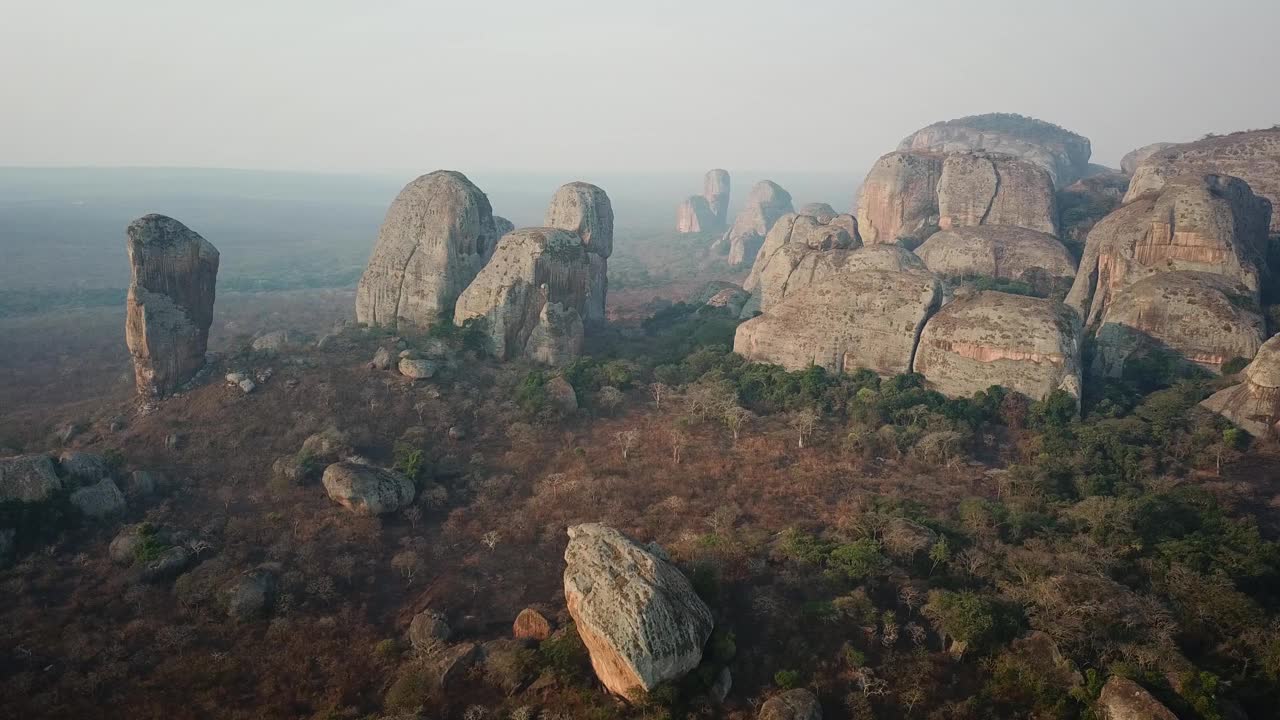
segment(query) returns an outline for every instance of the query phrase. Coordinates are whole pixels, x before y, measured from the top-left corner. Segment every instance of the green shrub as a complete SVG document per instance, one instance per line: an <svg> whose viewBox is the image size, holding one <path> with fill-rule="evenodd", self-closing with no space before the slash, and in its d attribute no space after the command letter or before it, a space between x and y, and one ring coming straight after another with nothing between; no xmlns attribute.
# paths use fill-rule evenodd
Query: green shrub
<svg viewBox="0 0 1280 720"><path fill-rule="evenodd" d="M888 562L881 552L879 542L865 537L853 542L839 545L830 551L826 559L827 568L830 573L851 582L859 582L878 574L888 566Z"/></svg>
<svg viewBox="0 0 1280 720"><path fill-rule="evenodd" d="M779 670L774 675L774 683L780 688L786 690L793 689L800 686L802 681L802 676L800 672L795 670Z"/></svg>

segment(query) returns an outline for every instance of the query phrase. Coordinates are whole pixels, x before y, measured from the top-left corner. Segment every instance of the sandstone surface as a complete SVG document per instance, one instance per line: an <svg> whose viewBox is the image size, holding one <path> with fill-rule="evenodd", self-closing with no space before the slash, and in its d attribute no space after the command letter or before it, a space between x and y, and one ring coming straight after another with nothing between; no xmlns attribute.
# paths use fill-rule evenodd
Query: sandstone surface
<svg viewBox="0 0 1280 720"><path fill-rule="evenodd" d="M822 714L821 707L816 697L808 689L796 688L776 695L768 700L762 705L757 720L822 720Z"/></svg>
<svg viewBox="0 0 1280 720"><path fill-rule="evenodd" d="M677 232L686 234L690 233L711 232L717 229L718 221L704 197L696 195L685 199L678 208L676 226Z"/></svg>
<svg viewBox="0 0 1280 720"><path fill-rule="evenodd" d="M982 225L941 231L933 235L914 251L930 270L944 277L968 278L973 277L999 278L1026 282L1038 290L1049 290L1057 286L1069 286L1076 273L1076 263L1064 245L1052 235L1024 228L998 225Z"/></svg>
<svg viewBox="0 0 1280 720"><path fill-rule="evenodd" d="M746 204L736 217L732 226L718 244L720 250L727 252L727 262L732 266L741 265L754 259L769 232L779 218L793 211L791 196L787 191L771 181L762 180L752 188Z"/></svg>
<svg viewBox="0 0 1280 720"><path fill-rule="evenodd" d="M783 244L771 257L760 262L761 269L753 291L753 309L765 312L789 295L805 288L846 274L866 270L886 270L890 271L925 270L924 264L918 256L896 245L873 245L858 249L837 248L826 250L817 250L804 243Z"/></svg>
<svg viewBox="0 0 1280 720"><path fill-rule="evenodd" d="M970 151L990 151L1012 155L1037 164L1048 172L1057 187L1063 187L1088 174L1091 145L1087 138L1048 122L1011 113L990 113L934 123L911 134L900 143L898 150L954 153Z"/></svg>
<svg viewBox="0 0 1280 720"><path fill-rule="evenodd" d="M178 221L158 214L149 214L133 221L127 228L127 248L131 271L131 280L127 295L126 342L133 360L136 390L144 396L159 397L171 394L192 378L204 365L209 329L212 322L219 254L213 245Z"/></svg>
<svg viewBox="0 0 1280 720"><path fill-rule="evenodd" d="M1034 163L1011 156L988 152L950 153L944 160L937 188L938 225L941 229L979 225L1002 225L1022 227L1056 235L1058 231L1056 198L1052 178L1044 168Z"/></svg>
<svg viewBox="0 0 1280 720"><path fill-rule="evenodd" d="M867 175L859 191L857 203L857 221L863 242L867 244L894 244L900 239L923 240L936 231L938 224L937 188L941 176L944 158L941 154L912 152L893 152L879 158Z"/></svg>
<svg viewBox="0 0 1280 720"><path fill-rule="evenodd" d="M782 248L792 244L814 250L846 250L862 247L862 242L858 229L857 219L851 215L835 213L815 215L799 213L789 213L780 217L769 232L756 255L750 272L742 287L745 291L754 292L759 283L761 274L770 263L774 255Z"/></svg>
<svg viewBox="0 0 1280 720"><path fill-rule="evenodd" d="M1101 720L1178 720L1177 716L1161 703L1145 689L1133 681L1119 676L1114 676L1105 683L1097 701L1098 714Z"/></svg>
<svg viewBox="0 0 1280 720"><path fill-rule="evenodd" d="M1265 342L1242 373L1243 382L1215 393L1200 404L1205 408L1222 415L1236 425L1258 438L1275 437L1280 419L1280 335L1275 335Z"/></svg>
<svg viewBox="0 0 1280 720"><path fill-rule="evenodd" d="M369 263L357 286L356 307L357 321L371 325L423 328L433 325L452 309L457 298L490 259L498 239L491 207L486 195L460 172L440 170L421 176L405 186L388 209Z"/></svg>
<svg viewBox="0 0 1280 720"><path fill-rule="evenodd" d="M677 679L697 667L714 624L711 611L695 592L687 579L669 561L632 541L614 529L598 524L582 524L568 528L569 542L565 551L564 591L569 611L589 652L596 675L610 691L629 699L637 692L648 692L662 682Z"/></svg>
<svg viewBox="0 0 1280 720"><path fill-rule="evenodd" d="M1136 171L1138 167L1153 155L1174 146L1176 143L1164 142L1156 142L1134 149L1124 155L1121 161L1121 170L1124 174L1132 176Z"/></svg>
<svg viewBox="0 0 1280 720"><path fill-rule="evenodd" d="M597 186L583 182L573 182L561 186L554 195L545 217L544 226L566 231L580 238L588 254L588 283L586 305L581 319L588 323L604 322L607 288L607 259L613 251L614 216L610 200L604 190Z"/></svg>

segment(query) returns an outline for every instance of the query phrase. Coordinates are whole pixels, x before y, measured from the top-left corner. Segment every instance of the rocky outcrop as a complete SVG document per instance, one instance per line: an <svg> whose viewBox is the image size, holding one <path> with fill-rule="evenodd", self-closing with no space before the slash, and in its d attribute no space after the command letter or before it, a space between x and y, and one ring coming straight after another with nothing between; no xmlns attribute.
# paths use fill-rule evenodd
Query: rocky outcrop
<svg viewBox="0 0 1280 720"><path fill-rule="evenodd" d="M821 707L816 697L807 689L797 688L773 696L762 705L757 720L822 720L822 714Z"/></svg>
<svg viewBox="0 0 1280 720"><path fill-rule="evenodd" d="M1207 409L1222 415L1233 423L1256 437L1263 438L1273 437L1279 428L1280 418L1280 334L1266 341L1242 373L1243 382L1215 393L1200 404Z"/></svg>
<svg viewBox="0 0 1280 720"><path fill-rule="evenodd" d="M1254 195L1242 180L1221 175L1190 175L1170 180L1157 191L1140 196L1104 218L1090 231L1078 273L1066 302L1083 315L1086 325L1094 325L1124 288L1154 274L1172 271L1191 271L1217 274L1248 289L1246 293L1257 301L1265 255L1266 231L1270 210L1267 201Z"/></svg>
<svg viewBox="0 0 1280 720"><path fill-rule="evenodd" d="M445 616L441 612L431 609L426 609L416 614L411 621L407 635L412 646L419 651L428 652L440 647L452 637L452 630Z"/></svg>
<svg viewBox="0 0 1280 720"><path fill-rule="evenodd" d="M505 360L521 357L537 360L576 357L582 345L582 320L586 316L589 289L590 255L579 236L554 228L524 228L503 236L491 261L458 298L454 318L458 326L471 319L483 319L494 357Z"/></svg>
<svg viewBox="0 0 1280 720"><path fill-rule="evenodd" d="M811 202L802 206L797 210L797 214L802 215L807 215L816 218L821 222L828 222L837 215L839 214L830 204L822 202Z"/></svg>
<svg viewBox="0 0 1280 720"><path fill-rule="evenodd" d="M968 397L993 385L1000 385L1036 400L1043 399L1055 390L1064 390L1079 400L1081 389L1081 333L1079 320L1069 308L1055 301L985 290L961 297L947 304L928 320L921 334L912 370L926 377L931 387L950 397Z"/></svg>
<svg viewBox="0 0 1280 720"><path fill-rule="evenodd" d="M550 637L554 629L552 622L541 612L533 608L525 608L517 616L513 623L512 634L516 639L542 641Z"/></svg>
<svg viewBox="0 0 1280 720"><path fill-rule="evenodd" d="M1148 276L1117 293L1101 315L1095 338L1094 372L1105 376L1120 377L1128 360L1154 352L1170 353L1214 373L1219 372L1222 364L1237 357L1253 358L1263 341L1263 320L1253 290L1223 275L1203 272L1168 272Z"/></svg>
<svg viewBox="0 0 1280 720"><path fill-rule="evenodd" d="M1096 710L1100 720L1178 720L1177 716L1141 686L1129 679L1113 675L1104 685L1096 703Z"/></svg>
<svg viewBox="0 0 1280 720"><path fill-rule="evenodd" d="M818 214L790 213L780 217L768 234L756 255L752 268L743 286L744 291L754 292L760 281L761 274L767 268L778 251L788 245L819 251L856 249L863 246L858 229L858 221L852 215L823 212L819 207Z"/></svg>
<svg viewBox="0 0 1280 720"><path fill-rule="evenodd" d="M503 216L494 215L493 220L495 232L495 241L511 231L515 230L515 224Z"/></svg>
<svg viewBox="0 0 1280 720"><path fill-rule="evenodd" d="M864 367L885 376L909 372L918 336L929 315L941 304L942 286L936 276L922 269L906 271L871 269L838 271L827 278L798 290L788 290L781 301L768 307L764 314L738 325L733 350L750 360L780 364L790 370L801 370L813 364L835 372L849 372ZM870 248L848 254L851 259Z"/></svg>
<svg viewBox="0 0 1280 720"><path fill-rule="evenodd" d="M648 692L660 683L681 677L698 666L714 623L711 611L695 592L687 579L667 559L629 540L614 529L598 524L582 524L568 528L569 542L565 551L564 591L569 611L588 650L598 679L612 692L629 699L637 692Z"/></svg>
<svg viewBox="0 0 1280 720"><path fill-rule="evenodd" d="M352 512L365 515L379 515L397 511L411 504L416 493L413 481L407 477L394 471L353 462L340 462L327 466L322 477L322 483L329 497Z"/></svg>
<svg viewBox="0 0 1280 720"><path fill-rule="evenodd" d="M63 488L63 484L57 473L53 462L48 456L41 454L27 454L0 458L0 502L43 502Z"/></svg>
<svg viewBox="0 0 1280 720"><path fill-rule="evenodd" d="M602 188L585 182L573 182L561 186L553 197L545 218L544 226L566 231L580 238L586 250L589 267L586 305L582 320L588 323L604 322L607 288L607 259L611 254L613 245L614 217L610 199Z"/></svg>
<svg viewBox="0 0 1280 720"><path fill-rule="evenodd" d="M70 493L69 500L84 516L99 519L123 513L126 508L126 501L123 494L113 480L109 478L104 478L98 482Z"/></svg>
<svg viewBox="0 0 1280 720"><path fill-rule="evenodd" d="M367 267L357 286L356 307L357 320L362 323L392 327L402 325L417 328L429 328L452 309L457 298L490 259L498 238L490 204L485 194L460 172L440 170L421 176L404 187L389 208Z"/></svg>
<svg viewBox="0 0 1280 720"><path fill-rule="evenodd" d="M1116 172L1103 172L1079 180L1058 193L1058 201L1060 237L1064 242L1069 241L1082 248L1085 243L1088 234L1097 223L1120 206L1129 185L1129 176Z"/></svg>
<svg viewBox="0 0 1280 720"><path fill-rule="evenodd" d="M676 232L686 234L717 231L719 222L704 197L696 195L686 198L677 208Z"/></svg>
<svg viewBox="0 0 1280 720"><path fill-rule="evenodd" d="M1064 245L1054 236L1025 228L995 225L973 226L937 232L915 251L930 270L944 277L959 278L984 277L1022 281L1047 294L1056 288L1067 289L1075 275L1076 263Z"/></svg>
<svg viewBox="0 0 1280 720"><path fill-rule="evenodd" d="M924 271L925 266L919 257L897 245L874 245L859 249L834 248L827 250L817 250L804 243L793 243L782 246L770 257L760 263L762 267L752 295L752 309L765 312L775 306L788 296L813 285L832 280L846 274L867 270L905 271L910 270Z"/></svg>
<svg viewBox="0 0 1280 720"><path fill-rule="evenodd" d="M105 456L85 452L68 450L61 453L58 459L58 465L66 478L76 484L82 485L88 485L96 483L102 479L111 475L111 465Z"/></svg>
<svg viewBox="0 0 1280 720"><path fill-rule="evenodd" d="M937 188L942 171L944 156L940 154L912 152L893 152L879 158L867 175L859 191L857 206L858 227L865 244L894 244L900 239L922 241L938 228Z"/></svg>
<svg viewBox="0 0 1280 720"><path fill-rule="evenodd" d="M716 223L714 230L723 230L727 225L731 186L730 174L724 169L713 169L708 171L704 177L704 185L703 196L707 202Z"/></svg>
<svg viewBox="0 0 1280 720"><path fill-rule="evenodd" d="M1010 113L990 113L934 123L911 134L900 143L898 150L950 153L972 151L989 151L1011 155L1036 164L1048 173L1056 186L1064 187L1087 175L1092 146L1087 138L1045 121Z"/></svg>
<svg viewBox="0 0 1280 720"><path fill-rule="evenodd" d="M739 266L755 258L768 234L779 218L793 211L791 196L787 191L771 181L763 180L756 184L749 194L747 202L724 237L713 246L713 250L727 254L727 263L732 266Z"/></svg>
<svg viewBox="0 0 1280 720"><path fill-rule="evenodd" d="M943 163L937 189L938 225L941 229L980 225L1001 225L1021 227L1057 235L1057 209L1053 181L1049 173L1037 164L1008 155L987 152L949 153Z"/></svg>
<svg viewBox="0 0 1280 720"><path fill-rule="evenodd" d="M1147 161L1150 157L1175 145L1175 143L1165 142L1157 142L1137 148L1124 155L1121 161L1121 171L1125 174L1130 176L1134 175L1139 165Z"/></svg>
<svg viewBox="0 0 1280 720"><path fill-rule="evenodd" d="M1274 208L1280 205L1280 127L1270 129L1235 133L1172 146L1152 154L1136 167L1126 199L1126 203L1160 188L1172 179L1187 174L1207 174L1230 175L1244 180L1255 194L1268 200ZM1280 212L1273 211L1270 223L1270 234L1280 234Z"/></svg>
<svg viewBox="0 0 1280 720"><path fill-rule="evenodd" d="M127 248L131 271L131 280L127 297L126 342L132 357L137 392L145 396L160 397L169 395L193 378L204 365L209 329L212 322L219 254L213 245L178 221L162 215L150 214L132 221L127 229Z"/></svg>

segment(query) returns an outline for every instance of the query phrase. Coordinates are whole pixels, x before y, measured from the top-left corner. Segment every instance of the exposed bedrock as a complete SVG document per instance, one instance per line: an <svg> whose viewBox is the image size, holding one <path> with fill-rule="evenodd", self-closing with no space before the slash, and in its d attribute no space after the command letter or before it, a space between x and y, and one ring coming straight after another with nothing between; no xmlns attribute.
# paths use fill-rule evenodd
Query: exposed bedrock
<svg viewBox="0 0 1280 720"><path fill-rule="evenodd" d="M986 152L950 153L944 161L938 184L938 224L941 229L981 225L1004 225L1022 227L1056 235L1058 231L1056 200L1052 178L1044 168L1034 163L1013 156Z"/></svg>
<svg viewBox="0 0 1280 720"><path fill-rule="evenodd" d="M817 250L854 249L862 246L856 218L847 214L827 213L819 208L819 213L789 213L778 219L770 230L755 257L751 271L743 286L746 291L753 291L759 281L760 273L775 253L784 246L794 244Z"/></svg>
<svg viewBox="0 0 1280 720"><path fill-rule="evenodd" d="M1157 153L1174 146L1176 143L1164 142L1153 143L1134 149L1124 155L1121 161L1121 170L1124 174L1132 176L1136 171L1138 166Z"/></svg>
<svg viewBox="0 0 1280 720"><path fill-rule="evenodd" d="M940 154L909 152L893 152L879 158L867 175L859 191L856 210L859 230L865 244L894 244L900 239L923 240L936 231L938 223L937 189L942 170L944 156Z"/></svg>
<svg viewBox="0 0 1280 720"><path fill-rule="evenodd" d="M1221 415L1256 437L1263 438L1273 437L1276 433L1280 422L1280 335L1276 335L1265 342L1241 375L1243 382L1215 393L1200 404L1204 407Z"/></svg>
<svg viewBox="0 0 1280 720"><path fill-rule="evenodd" d="M794 243L782 246L761 265L761 270L753 292L752 310L767 311L778 304L789 295L805 288L846 274L867 270L908 271L922 271L926 268L919 257L898 246L869 246L858 249L846 249L816 250L804 244Z"/></svg>
<svg viewBox="0 0 1280 720"><path fill-rule="evenodd" d="M1009 113L990 113L934 123L911 134L900 143L898 150L952 153L983 150L1008 154L1037 164L1048 172L1056 186L1064 187L1089 173L1090 142L1087 138L1053 124L1033 118Z"/></svg>
<svg viewBox="0 0 1280 720"><path fill-rule="evenodd" d="M726 261L732 266L739 266L754 259L769 232L778 219L793 211L791 195L773 181L763 180L753 186L746 204L735 218L733 225L712 249L727 255Z"/></svg>
<svg viewBox="0 0 1280 720"><path fill-rule="evenodd" d="M420 177L406 185L389 208L367 267L357 286L356 313L358 321L372 325L427 328L451 311L457 298L491 257L497 240L497 233L490 203L486 195L460 172L439 170Z"/></svg>
<svg viewBox="0 0 1280 720"><path fill-rule="evenodd" d="M604 190L593 184L582 182L573 182L561 186L554 195L545 217L544 226L566 231L579 237L589 256L588 290L586 311L582 318L586 323L604 322L607 296L607 260L613 249L614 215L610 199Z"/></svg>
<svg viewBox="0 0 1280 720"><path fill-rule="evenodd" d="M515 229L515 225L505 217L494 215L495 240L512 231Z"/></svg>
<svg viewBox="0 0 1280 720"><path fill-rule="evenodd" d="M933 388L949 396L966 397L996 384L1038 400L1061 388L1079 400L1081 389L1081 334L1079 318L1061 302L992 291L983 291L963 296L943 306L924 326L916 352L913 370L925 376Z"/></svg>
<svg viewBox="0 0 1280 720"><path fill-rule="evenodd" d="M1064 245L1054 236L1025 228L996 225L946 229L933 235L915 251L931 271L948 278L986 277L1022 281L1047 294L1070 286L1076 272L1076 263Z"/></svg>
<svg viewBox="0 0 1280 720"><path fill-rule="evenodd" d="M204 365L209 329L212 322L219 254L213 245L178 221L162 215L150 214L132 221L127 229L127 249L131 270L131 282L127 294L126 342L132 357L137 392L146 396L159 397L171 394L192 378Z"/></svg>
<svg viewBox="0 0 1280 720"><path fill-rule="evenodd" d="M677 232L684 234L716 231L719 227L719 222L704 197L699 195L687 197L678 207L676 225Z"/></svg>

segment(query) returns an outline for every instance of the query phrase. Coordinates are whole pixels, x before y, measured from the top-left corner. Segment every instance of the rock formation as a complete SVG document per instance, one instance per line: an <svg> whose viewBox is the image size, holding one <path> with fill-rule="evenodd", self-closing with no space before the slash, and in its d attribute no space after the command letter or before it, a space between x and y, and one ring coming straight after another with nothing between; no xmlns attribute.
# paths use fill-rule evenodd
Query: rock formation
<svg viewBox="0 0 1280 720"><path fill-rule="evenodd" d="M1153 155L1174 146L1176 143L1162 142L1157 142L1137 148L1124 155L1121 161L1121 171L1125 174L1130 176L1134 175L1138 167Z"/></svg>
<svg viewBox="0 0 1280 720"><path fill-rule="evenodd" d="M1262 345L1250 364L1242 372L1243 382L1215 393L1200 404L1205 408L1222 415L1236 425L1258 438L1269 438L1276 434L1280 420L1280 335L1275 335Z"/></svg>
<svg viewBox="0 0 1280 720"><path fill-rule="evenodd" d="M1076 314L1060 302L985 290L961 297L943 306L924 326L916 352L913 370L925 376L931 387L948 396L965 398L996 384L1039 400L1060 389L1079 399L1081 391L1081 328Z"/></svg>
<svg viewBox="0 0 1280 720"><path fill-rule="evenodd" d="M1256 195L1266 198L1274 208L1280 204L1280 127L1270 129L1236 133L1224 136L1210 137L1194 142L1174 145L1152 154L1136 168L1126 198L1126 202L1163 187L1169 180L1185 174L1209 174L1230 175L1244 180ZM1280 211L1273 211L1270 224L1270 234L1280 234Z"/></svg>
<svg viewBox="0 0 1280 720"><path fill-rule="evenodd" d="M192 378L204 365L209 329L212 322L219 254L213 245L178 221L162 215L149 214L133 221L127 228L127 247L132 276L127 298L126 342L133 360L136 389L141 395L159 397L171 394Z"/></svg>
<svg viewBox="0 0 1280 720"><path fill-rule="evenodd" d="M614 529L598 524L583 524L568 528L569 542L565 551L564 591L569 611L589 652L596 675L609 691L630 699L636 691L648 692L664 681L676 679L697 667L714 624L711 611L695 592L687 579L663 556L633 542Z"/></svg>
<svg viewBox="0 0 1280 720"><path fill-rule="evenodd" d="M756 720L822 720L822 714L821 707L816 697L808 689L796 688L776 695L766 701L761 708Z"/></svg>
<svg viewBox="0 0 1280 720"><path fill-rule="evenodd" d="M707 172L704 178L704 186L703 195L715 219L715 231L723 230L727 225L731 186L730 175L725 169L712 169Z"/></svg>
<svg viewBox="0 0 1280 720"><path fill-rule="evenodd" d="M1081 179L1059 192L1057 198L1059 217L1060 238L1065 242L1070 241L1080 247L1084 245L1088 233L1100 220L1120 206L1129 185L1129 176L1118 172L1103 172Z"/></svg>
<svg viewBox="0 0 1280 720"><path fill-rule="evenodd" d="M1007 154L1035 163L1047 171L1056 186L1063 187L1088 174L1091 145L1088 139L1051 123L1028 117L1005 113L990 113L934 123L911 134L900 143L898 150L950 153L981 150Z"/></svg>
<svg viewBox="0 0 1280 720"><path fill-rule="evenodd" d="M827 223L839 213L830 204L821 202L812 202L802 206L796 211L800 215L807 215L816 218L821 222Z"/></svg>
<svg viewBox="0 0 1280 720"><path fill-rule="evenodd" d="M713 250L726 253L728 265L737 266L755 258L766 237L779 218L793 211L791 197L787 191L771 181L762 180L752 188L745 207L740 211L728 232L713 246Z"/></svg>
<svg viewBox="0 0 1280 720"><path fill-rule="evenodd" d="M352 512L365 515L379 515L398 511L413 502L416 492L413 480L397 472L368 465L345 461L329 465L322 475L322 483L329 497Z"/></svg>
<svg viewBox="0 0 1280 720"><path fill-rule="evenodd" d="M457 299L454 322L459 325L473 318L484 319L494 357L505 360L521 357L542 361L575 357L580 353L589 292L590 252L578 236L553 228L524 228L503 236L491 260Z"/></svg>
<svg viewBox="0 0 1280 720"><path fill-rule="evenodd" d="M783 300L767 308L764 314L740 324L736 332L734 350L750 360L775 363L797 371L813 364L834 372L849 372L864 367L885 376L909 372L917 339L926 319L942 300L941 281L925 270L906 271L863 269L844 271L796 291L788 291ZM854 256L868 249L848 254Z"/></svg>
<svg viewBox="0 0 1280 720"><path fill-rule="evenodd" d="M810 286L863 270L907 271L912 270L922 271L926 268L918 256L898 246L880 245L851 250L839 248L819 252L799 242L784 246L764 261L752 296L751 309L766 312L788 296Z"/></svg>
<svg viewBox="0 0 1280 720"><path fill-rule="evenodd" d="M1056 288L1068 288L1076 272L1076 263L1064 245L1054 236L1025 228L995 225L983 225L941 231L933 235L915 251L930 270L944 277L958 278L985 277L1022 281L1047 294Z"/></svg>
<svg viewBox="0 0 1280 720"><path fill-rule="evenodd" d="M819 208L819 214L789 213L779 218L767 235L757 254L743 289L753 293L759 282L760 276L775 254L785 246L794 245L818 251L855 249L862 246L857 220L852 215L828 213Z"/></svg>
<svg viewBox="0 0 1280 720"><path fill-rule="evenodd" d="M371 325L429 327L451 311L457 298L491 257L498 238L490 204L485 194L460 172L439 170L420 177L406 185L389 208L367 267L358 284L356 300L357 321Z"/></svg>
<svg viewBox="0 0 1280 720"><path fill-rule="evenodd" d="M589 266L586 310L581 319L589 324L605 321L607 286L607 258L611 255L613 244L614 217L610 199L602 188L585 182L573 182L561 186L554 195L545 217L544 226L566 231L579 237L587 252Z"/></svg>
<svg viewBox="0 0 1280 720"><path fill-rule="evenodd" d="M1096 709L1101 720L1178 720L1177 716L1141 686L1126 678L1114 676L1105 683L1096 703Z"/></svg>
<svg viewBox="0 0 1280 720"><path fill-rule="evenodd" d="M894 244L900 239L922 241L937 230L938 222L937 187L941 176L944 158L941 154L910 152L892 152L879 158L867 175L860 189L857 204L858 227L865 244Z"/></svg>
<svg viewBox="0 0 1280 720"><path fill-rule="evenodd" d="M1066 302L1084 316L1086 325L1095 324L1120 292L1130 285L1153 274L1171 271L1216 273L1247 288L1247 293L1257 301L1265 254L1266 232L1270 210L1267 201L1254 195L1246 183L1236 178L1216 175L1190 175L1172 179L1155 192L1144 194L1099 221L1089 233L1080 268Z"/></svg>
<svg viewBox="0 0 1280 720"><path fill-rule="evenodd" d="M495 241L515 229L515 225L505 217L494 215L493 217L495 232L494 236Z"/></svg>
<svg viewBox="0 0 1280 720"><path fill-rule="evenodd" d="M704 197L695 195L685 199L677 209L676 232L685 234L716 231L719 225L718 221Z"/></svg>
<svg viewBox="0 0 1280 720"><path fill-rule="evenodd" d="M1151 352L1169 352L1214 373L1218 373L1222 364L1237 357L1253 358L1264 340L1263 319L1252 289L1223 275L1204 272L1168 272L1148 276L1117 293L1102 314L1095 337L1094 371L1105 376L1120 377L1127 361Z"/></svg>
<svg viewBox="0 0 1280 720"><path fill-rule="evenodd" d="M1057 209L1053 181L1049 173L1037 164L1011 156L987 152L951 153L944 160L937 188L938 208L938 225L941 229L990 224L1022 227L1057 235Z"/></svg>
<svg viewBox="0 0 1280 720"><path fill-rule="evenodd" d="M53 461L45 454L27 454L0 458L0 503L9 502L41 502L48 499L63 488L63 484L56 471Z"/></svg>

